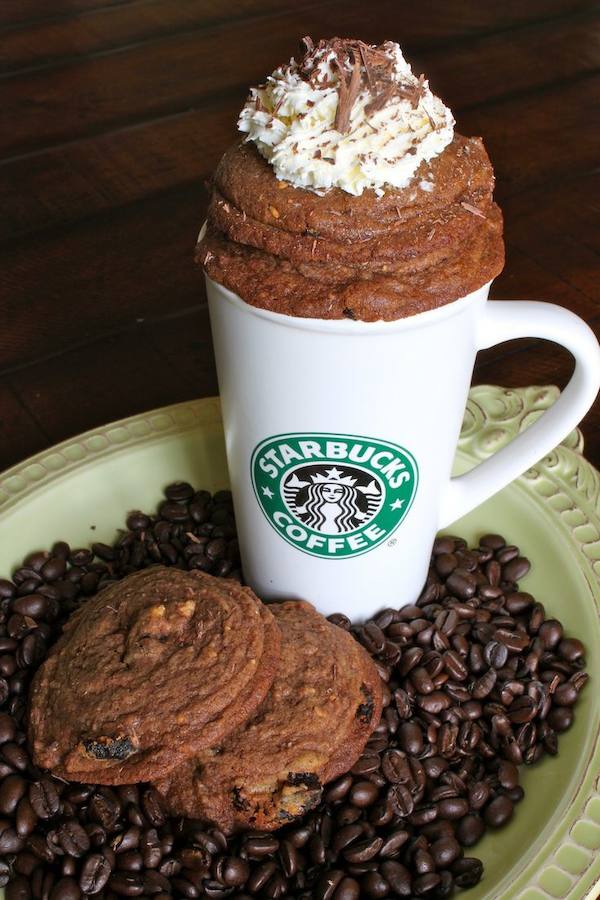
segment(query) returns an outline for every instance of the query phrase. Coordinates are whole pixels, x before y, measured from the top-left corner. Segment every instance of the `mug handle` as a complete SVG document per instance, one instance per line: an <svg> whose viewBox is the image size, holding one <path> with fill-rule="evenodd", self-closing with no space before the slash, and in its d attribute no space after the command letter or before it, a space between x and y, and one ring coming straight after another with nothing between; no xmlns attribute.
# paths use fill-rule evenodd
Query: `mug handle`
<svg viewBox="0 0 600 900"><path fill-rule="evenodd" d="M525 431L520 434L508 445L467 473L450 479L441 506L439 527L444 528L483 502L536 463L563 440L580 421L593 403L600 387L600 348L594 333L582 319L562 307L544 302L528 301L489 301L485 306L476 334L476 343L478 351L514 338L535 337L555 342L569 350L575 358L575 372L556 403Z"/></svg>

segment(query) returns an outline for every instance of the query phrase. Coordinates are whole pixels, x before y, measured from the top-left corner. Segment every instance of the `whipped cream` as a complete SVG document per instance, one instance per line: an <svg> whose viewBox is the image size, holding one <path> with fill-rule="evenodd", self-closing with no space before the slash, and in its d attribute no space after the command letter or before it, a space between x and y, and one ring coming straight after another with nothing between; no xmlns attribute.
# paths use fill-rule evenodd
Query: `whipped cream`
<svg viewBox="0 0 600 900"><path fill-rule="evenodd" d="M276 69L263 84L253 88L239 117L238 127L272 166L278 179L320 193L335 186L358 197L365 189L373 189L380 197L388 187L401 188L409 184L420 164L439 155L453 139L455 121L451 112L431 91L426 79L414 75L398 44L390 41L376 47L362 42L338 39L320 42L316 47L306 38L307 53L299 63L292 58L289 63Z"/></svg>

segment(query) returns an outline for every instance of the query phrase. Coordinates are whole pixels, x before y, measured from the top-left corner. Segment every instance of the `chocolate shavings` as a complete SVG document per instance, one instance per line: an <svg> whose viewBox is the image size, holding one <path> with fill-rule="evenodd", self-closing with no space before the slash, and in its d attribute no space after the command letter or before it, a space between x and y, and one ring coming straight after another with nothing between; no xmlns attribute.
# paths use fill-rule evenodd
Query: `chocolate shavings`
<svg viewBox="0 0 600 900"><path fill-rule="evenodd" d="M487 218L481 210L474 206L466 202L461 201L461 206L469 212L481 218L485 219Z"/></svg>

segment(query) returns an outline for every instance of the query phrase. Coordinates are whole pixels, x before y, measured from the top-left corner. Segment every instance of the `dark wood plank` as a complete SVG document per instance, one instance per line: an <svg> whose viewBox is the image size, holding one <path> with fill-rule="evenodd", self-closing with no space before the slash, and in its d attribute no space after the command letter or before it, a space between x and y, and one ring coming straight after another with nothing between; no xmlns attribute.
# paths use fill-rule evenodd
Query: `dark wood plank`
<svg viewBox="0 0 600 900"><path fill-rule="evenodd" d="M52 444L99 424L182 399L188 399L200 392L200 383L192 387L184 384L170 365L146 337L143 327L139 326L119 335L108 337L85 348L79 348L61 356L13 374L10 382L17 396L40 424Z"/></svg>
<svg viewBox="0 0 600 900"><path fill-rule="evenodd" d="M36 452L45 448L49 442L48 436L29 412L25 408L8 383L6 379L0 379L0 471Z"/></svg>
<svg viewBox="0 0 600 900"><path fill-rule="evenodd" d="M193 249L205 206L202 187L199 183L163 196L153 197L119 213L103 215L91 222L79 224L76 229L62 229L32 238L7 250L4 255L8 268L0 288L2 321L8 325L0 331L0 358L4 367L24 364L33 358L54 354L68 346L90 340L134 322L137 318L169 313L192 307L203 300L203 282L192 260Z"/></svg>
<svg viewBox="0 0 600 900"><path fill-rule="evenodd" d="M576 176L507 198L505 212L512 242L548 271L568 280L579 290L591 298L597 308L600 301L600 283L598 277L600 249L600 230L598 226L598 206L597 199L600 194L600 173L595 172L585 176Z"/></svg>
<svg viewBox="0 0 600 900"><path fill-rule="evenodd" d="M209 102L199 109L48 150L0 165L0 203L3 213L0 229L0 239L89 216L99 211L134 202L149 194L164 190L209 173L223 148L235 136L235 121L246 90L241 89L219 103ZM595 13L593 20L588 15L572 22L546 24L511 33L509 41L504 35L478 39L457 47L425 54L421 61L426 72L431 70L456 109L478 97L492 101L501 91L532 88L556 78L557 70L563 78L579 75L600 64L600 50L585 52L586 39L591 21L600 22L600 15ZM498 71L504 66L506 77L499 80ZM478 76L475 80L472 73L477 67Z"/></svg>
<svg viewBox="0 0 600 900"><path fill-rule="evenodd" d="M53 0L52 5L45 0L3 0L0 9L0 26L12 26L28 24L42 20L52 20L63 17L70 18L80 13L103 10L118 5L139 5L139 1L133 0Z"/></svg>
<svg viewBox="0 0 600 900"><path fill-rule="evenodd" d="M0 316L11 325L0 333L0 359L6 367L42 356L50 348L58 350L84 338L121 327L139 316L181 310L196 304L201 282L191 262L192 249L204 212L204 198L199 176L187 184L116 211L109 211L74 225L6 244L0 251ZM571 141L579 120L578 109L597 107L600 97L600 78L588 78L575 85L559 86L532 99L498 103L495 116L491 108L469 112L471 132L484 133L499 174L498 194L506 196L527 186L572 173L574 166L581 170L595 166L597 150L593 132L579 130L577 142Z"/></svg>
<svg viewBox="0 0 600 900"><path fill-rule="evenodd" d="M144 328L147 339L176 374L177 380L184 389L188 389L201 396L217 394L218 389L207 305L201 307L189 313L169 319L148 322Z"/></svg>
<svg viewBox="0 0 600 900"><path fill-rule="evenodd" d="M434 91L442 97L452 109L458 111L470 106L487 104L496 99L541 87L549 83L559 83L587 73L597 72L600 68L600 11L596 10L572 16L568 19L534 24L460 43L445 50L419 50L414 55L414 69L425 71Z"/></svg>
<svg viewBox="0 0 600 900"><path fill-rule="evenodd" d="M596 169L598 160L596 130L588 124L597 120L600 109L600 75L582 77L565 84L559 83L521 97L508 97L458 114L458 126L463 133L483 135L491 158L494 163L497 180L497 195L501 201L517 192L558 179L591 173Z"/></svg>
<svg viewBox="0 0 600 900"><path fill-rule="evenodd" d="M43 21L7 31L2 37L0 56L0 73L9 73L25 68L46 66L78 57L109 51L175 34L180 31L195 30L222 23L229 27L234 19L261 18L272 12L281 12L294 6L295 0L176 0L155 0L155 2L118 4L82 15Z"/></svg>
<svg viewBox="0 0 600 900"><path fill-rule="evenodd" d="M527 244L522 245L513 240L510 219L506 224L506 267L493 286L492 297L499 299L532 299L549 301L567 307L587 320L594 317L598 312L600 296L597 285L593 292L587 293L582 291L573 281L577 279L577 274L570 269L566 260L562 266L559 258L553 271L538 261L529 253ZM534 229L537 220L532 220Z"/></svg>
<svg viewBox="0 0 600 900"><path fill-rule="evenodd" d="M46 0L4 0L0 10L0 25L20 26L20 31L35 30L47 54L54 42L64 40L66 52L86 45L88 53L102 48L105 35L103 17L111 24L113 37L106 43L112 47L121 39L139 40L161 32L167 20L171 26L191 23L196 0L110 0L55 0L50 7ZM530 0L527 4L514 0L507 0L495 8L475 0L463 0L452 8L443 0L432 0L428 3L410 9L410 23L417 23L430 38L433 27L438 40L454 39L484 32L509 29L526 22L561 17L593 6L592 0ZM221 3L222 20L228 19L231 11L237 13L244 9L252 9L258 13L269 9L268 0L241 0L231 7ZM369 15L377 15L377 0L369 6ZM210 8L211 0L205 0L204 6Z"/></svg>
<svg viewBox="0 0 600 900"><path fill-rule="evenodd" d="M4 212L0 226L0 239L89 216L98 211L131 203L151 193L162 191L210 172L223 148L235 136L235 121L246 90L241 88L219 102L208 102L199 109L50 149L0 165L0 203ZM531 27L511 33L510 39L497 35L424 55L421 61L425 70L432 71L457 111L475 99L492 101L503 90L528 90L556 77L558 58L560 75L565 78L581 75L600 63L600 49L594 54L584 50L590 19L588 15L569 22ZM478 77L474 80L473 71L478 68ZM506 75L498 79L498 70Z"/></svg>
<svg viewBox="0 0 600 900"><path fill-rule="evenodd" d="M240 90L239 94L225 102L208 104L200 111L194 110L154 122L71 144L0 166L0 204L4 212L0 222L0 240L22 236L53 226L67 224L109 210L133 204L150 196L193 183L199 187L212 171L225 147L235 139L237 115L245 93Z"/></svg>
<svg viewBox="0 0 600 900"><path fill-rule="evenodd" d="M0 159L91 135L146 119L184 110L232 87L245 87L260 80L280 62L296 52L298 37L303 34L360 33L367 39L377 41L398 35L398 9L396 0L378 0L377 13L366 28L363 0L333 0L328 3L282 14L270 19L268 27L252 29L252 52L248 52L248 28L244 22L233 23L224 31L202 31L190 34L183 33L149 43L131 46L126 52L85 58L68 64L3 78L0 83ZM415 15L403 23L402 39L406 47L419 46L425 39L429 47L443 34L445 42L457 29L450 26L452 7L438 0L438 4L446 9L445 15L433 15L421 5Z"/></svg>

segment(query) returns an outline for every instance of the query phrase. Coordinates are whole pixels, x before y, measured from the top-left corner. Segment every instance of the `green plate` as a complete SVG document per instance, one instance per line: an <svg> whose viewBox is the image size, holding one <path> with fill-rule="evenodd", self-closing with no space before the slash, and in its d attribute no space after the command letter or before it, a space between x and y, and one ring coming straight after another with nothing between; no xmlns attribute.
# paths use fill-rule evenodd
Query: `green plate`
<svg viewBox="0 0 600 900"><path fill-rule="evenodd" d="M486 531L505 533L533 562L532 570L523 583L570 632L586 641L591 682L582 694L573 728L560 738L560 755L521 771L526 796L511 824L497 833L489 833L473 851L485 861L485 879L465 895L470 900L533 900L598 898L600 888L600 646L600 474L581 456L582 438L576 431L557 449L511 485L451 528L471 541ZM30 550L48 547L60 537L75 545L112 540L128 509L154 509L167 482L183 479L213 491L227 486L228 481L218 398L213 398L154 411L97 429L40 454L0 476L0 576L10 572ZM503 446L555 401L557 388L536 386L514 391L485 385L471 391L456 460L456 471L462 473Z"/></svg>

